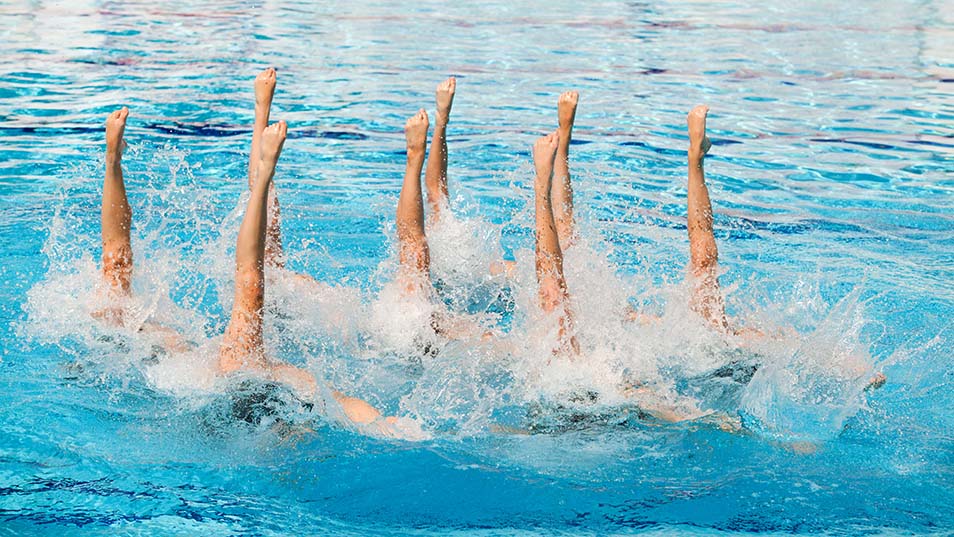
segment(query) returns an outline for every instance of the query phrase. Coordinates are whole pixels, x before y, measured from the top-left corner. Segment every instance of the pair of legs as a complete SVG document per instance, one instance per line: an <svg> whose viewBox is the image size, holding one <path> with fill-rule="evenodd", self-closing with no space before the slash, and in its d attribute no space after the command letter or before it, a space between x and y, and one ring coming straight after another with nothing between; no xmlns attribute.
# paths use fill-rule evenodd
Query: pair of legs
<svg viewBox="0 0 954 537"><path fill-rule="evenodd" d="M540 306L547 313L558 311L559 346L554 352L579 354L579 345L573 331L573 317L563 270L563 251L571 245L575 237L571 183L568 160L570 143L578 98L578 92L572 91L563 93L558 100L559 127L556 131L537 140L533 148L533 155L535 171L535 265Z"/></svg>
<svg viewBox="0 0 954 537"><path fill-rule="evenodd" d="M122 158L126 144L124 137L126 122L129 113L128 108L124 107L106 116L106 135L105 174L101 207L101 229L102 251L101 263L105 297L105 306L93 312L93 316L115 325L124 325L126 321L125 301L132 296L131 285L134 265L130 238L132 218L132 212L128 201L123 177ZM154 334L160 338L164 347L176 352L184 352L191 346L176 330L151 322L146 322L137 329L143 332Z"/></svg>
<svg viewBox="0 0 954 537"><path fill-rule="evenodd" d="M690 242L690 257L689 276L693 285L690 306L713 327L721 332L732 333L745 339L765 337L758 329L730 325L725 313L724 299L718 281L718 253L713 231L712 207L705 181L704 157L712 145L706 135L706 120L708 107L700 105L693 108L687 116L688 131L690 142L688 152L688 187L687 192L688 218L687 225ZM869 379L865 389L878 389L888 380L883 373L877 372Z"/></svg>
<svg viewBox="0 0 954 537"><path fill-rule="evenodd" d="M266 68L254 80L255 100L253 134L250 153L248 171L248 186L251 191L258 175L259 164L262 154L262 140L264 131L268 125L270 114L270 109L277 81L277 71L273 68ZM265 264L270 267L284 268L284 262L280 222L280 208L276 191L273 182L268 191L266 240L265 245Z"/></svg>
<svg viewBox="0 0 954 537"><path fill-rule="evenodd" d="M729 332L730 328L725 312L724 301L718 281L718 251L713 232L713 217L711 203L705 181L704 166L704 158L711 146L705 131L708 107L699 104L686 115L690 142L688 152L687 225L690 244L690 260L688 270L688 278L692 287L690 299L690 307L701 316L713 327L722 332ZM629 320L646 324L661 321L659 317L630 310L627 316Z"/></svg>
<svg viewBox="0 0 954 537"><path fill-rule="evenodd" d="M711 203L705 181L704 166L704 158L711 145L706 133L706 119L708 107L703 104L692 108L687 117L689 140L688 161L687 214L687 226L690 243L690 253L689 276L693 287L690 302L691 308L704 318L709 324L718 330L725 332L730 329L725 313L724 301L718 281L718 251L713 232L713 217Z"/></svg>
<svg viewBox="0 0 954 537"><path fill-rule="evenodd" d="M101 207L102 271L107 293L111 302L131 296L131 282L133 271L133 257L130 236L132 216L125 189L121 159L126 145L124 138L125 126L129 111L125 107L108 115L106 122L106 136L105 175ZM107 320L119 324L123 322L121 309L107 308L103 313Z"/></svg>
<svg viewBox="0 0 954 537"><path fill-rule="evenodd" d="M263 332L263 318L265 283L265 266L283 268L284 263L281 238L279 203L273 183L275 170L287 133L287 126L284 121L268 126L270 108L277 80L277 72L269 67L257 76L255 82L255 119L248 174L250 191L249 201L239 232L236 251L235 293L231 317L220 348L219 367L221 373L226 374L241 370L257 372L270 379L287 384L305 396L312 396L318 387L315 377L305 370L270 358L265 354ZM381 417L381 413L365 401L333 391L333 396L341 406L347 418L358 424L370 423Z"/></svg>
<svg viewBox="0 0 954 537"><path fill-rule="evenodd" d="M421 183L421 173L424 168L427 132L429 125L426 111L422 109L407 121L404 128L407 146L406 170L396 212L396 227L399 244L400 277L409 293L428 284L430 277L430 256L425 232L423 195ZM436 93L437 108L432 143L425 174L425 183L427 190L427 200L434 219L439 219L442 210L447 210L448 199L446 130L456 88L456 80L452 77L438 85Z"/></svg>

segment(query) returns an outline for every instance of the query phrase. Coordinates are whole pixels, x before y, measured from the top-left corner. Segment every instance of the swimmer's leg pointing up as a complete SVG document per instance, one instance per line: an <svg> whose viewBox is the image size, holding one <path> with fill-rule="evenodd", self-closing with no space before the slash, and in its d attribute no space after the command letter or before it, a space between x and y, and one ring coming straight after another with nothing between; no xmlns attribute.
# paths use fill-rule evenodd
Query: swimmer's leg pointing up
<svg viewBox="0 0 954 537"><path fill-rule="evenodd" d="M264 128L261 134L260 157L256 170L247 209L240 227L236 251L235 297L231 318L220 348L219 371L226 374L242 369L254 371L270 379L288 384L301 395L312 396L317 388L317 381L309 372L289 364L269 359L265 354L263 334L263 313L265 284L264 267L266 260L268 194L287 132L285 121ZM355 423L369 423L381 417L381 413L365 401L334 391L333 396L341 405L346 416Z"/></svg>
<svg viewBox="0 0 954 537"><path fill-rule="evenodd" d="M448 123L456 87L456 80L453 76L437 86L436 94L437 108L433 136L425 173L425 179L428 202L431 208L434 219L439 219L440 212L448 201L447 171L448 155L446 137L446 127Z"/></svg>
<svg viewBox="0 0 954 537"><path fill-rule="evenodd" d="M126 195L121 162L122 154L126 144L123 138L128 112L127 107L109 114L106 123L106 140L105 175L101 211L102 260L103 277L109 287L109 291L117 296L129 296L131 292L131 280L133 268L133 258L130 239L130 230L132 214Z"/></svg>
<svg viewBox="0 0 954 537"><path fill-rule="evenodd" d="M704 167L704 158L711 145L705 134L707 107L701 104L692 109L687 118L690 143L688 153L688 231L690 242L690 275L693 285L692 308L720 330L727 330L728 324L725 316L724 303L718 280L718 253L713 231L713 219L711 203L705 182Z"/></svg>
<svg viewBox="0 0 954 537"><path fill-rule="evenodd" d="M248 170L248 184L250 189L253 187L261 158L262 135L264 130L268 125L270 114L270 107L272 102L277 81L277 74L274 68L267 68L258 74L254 82L255 98L255 115Z"/></svg>
<svg viewBox="0 0 954 537"><path fill-rule="evenodd" d="M264 266L266 238L268 193L274 175L276 164L286 137L287 127L283 121L263 129L261 141L260 157L246 212L240 227L236 250L235 297L230 321L221 346L219 362L221 371L226 373L245 368L250 369L265 370L268 365L265 355L262 329L264 297Z"/></svg>
<svg viewBox="0 0 954 537"><path fill-rule="evenodd" d="M560 308L563 310L560 319L560 345L558 350L565 351L568 347L578 353L579 348L575 338L572 334L572 315L569 309L568 296L563 269L563 257L554 216L551 193L553 178L553 164L559 141L558 131L537 139L533 149L533 155L536 174L535 181L536 259L535 264L538 283L538 291L541 308L548 313Z"/></svg>
<svg viewBox="0 0 954 537"><path fill-rule="evenodd" d="M253 188L261 157L262 133L268 125L270 110L277 81L277 74L275 68L267 68L257 75L254 83L255 95L255 116L248 171L249 189ZM268 218L265 248L265 265L282 268L284 264L280 222L280 208L277 193L273 183L268 192Z"/></svg>
<svg viewBox="0 0 954 537"><path fill-rule="evenodd" d="M123 137L129 110L125 107L108 115L106 123L106 136L107 146L105 164L105 176L101 212L102 262L103 277L108 287L108 299L129 297L131 293L131 281L133 269L133 256L131 248L130 233L132 214L126 195L121 160L126 143ZM169 351L182 352L192 347L176 330L145 320L138 328L142 332L158 335L160 343ZM124 307L110 300L107 306L93 313L94 317L119 325L124 323Z"/></svg>
<svg viewBox="0 0 954 537"><path fill-rule="evenodd" d="M562 93L558 100L559 138L557 150L554 162L554 174L552 190L552 200L555 223L561 247L564 251L571 245L574 238L575 229L573 211L573 194L569 166L569 148L579 95L575 90Z"/></svg>
<svg viewBox="0 0 954 537"><path fill-rule="evenodd" d="M407 144L407 159L404 180L398 203L396 218L396 225L399 244L399 255L403 277L410 278L409 282L429 277L430 260L424 227L424 216L421 183L421 172L424 164L428 123L427 113L422 109L405 123L405 133Z"/></svg>

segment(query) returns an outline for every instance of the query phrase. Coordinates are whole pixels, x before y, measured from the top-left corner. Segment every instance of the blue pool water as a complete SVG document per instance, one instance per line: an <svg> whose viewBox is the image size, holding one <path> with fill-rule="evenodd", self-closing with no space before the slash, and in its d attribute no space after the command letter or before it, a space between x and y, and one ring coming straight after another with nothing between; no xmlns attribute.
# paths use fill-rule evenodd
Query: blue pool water
<svg viewBox="0 0 954 537"><path fill-rule="evenodd" d="M2 242L0 305L0 535L52 535L731 534L743 533L946 534L954 530L954 359L954 8L944 0L868 2L483 2L479 3L277 2L79 2L0 1L0 235ZM242 207L255 73L272 64L280 75L272 116L291 125L278 173L289 267L334 286L303 293L289 284L270 287L266 338L274 354L421 426L417 441L389 439L352 430L319 412L288 410L293 432L239 425L223 411L228 397L207 371L231 304L231 256ZM509 346L446 342L437 356L409 357L400 346L414 312L397 310L386 289L393 267L393 214L403 169L403 120L422 106L433 114L433 87L450 74L459 79L448 139L454 218L429 235L448 310L466 312L508 335ZM582 240L565 260L588 356L581 364L548 364L534 344L530 143L555 125L555 97L567 88L581 91L572 159ZM699 380L707 371L753 354L701 328L685 310L685 112L698 103L709 103L713 152L707 167L730 315L780 336L756 349L763 366L747 385ZM120 104L130 106L126 178L134 213L135 289L145 312L182 331L201 348L187 357L156 357L141 337L99 325L87 316L98 262L103 119ZM615 392L623 377L653 384L658 397L720 411L745 428L725 431L715 419L669 424L639 418ZM663 316L663 326L626 325L617 318L628 303ZM486 276L486 264L501 257L518 261L510 282ZM880 391L863 392L865 377L878 370L890 379ZM601 394L597 405L578 405L567 392Z"/></svg>

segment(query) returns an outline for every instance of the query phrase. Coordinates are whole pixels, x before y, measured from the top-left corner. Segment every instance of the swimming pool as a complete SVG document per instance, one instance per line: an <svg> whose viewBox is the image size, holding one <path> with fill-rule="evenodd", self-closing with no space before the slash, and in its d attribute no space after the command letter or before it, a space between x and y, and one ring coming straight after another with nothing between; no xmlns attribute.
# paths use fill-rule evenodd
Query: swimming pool
<svg viewBox="0 0 954 537"><path fill-rule="evenodd" d="M941 533L954 529L951 348L954 343L954 115L951 5L942 1L853 3L577 2L382 5L360 0L343 4L192 2L172 10L147 2L0 3L0 130L3 352L0 364L0 533L74 535L508 534ZM403 120L422 106L433 112L433 87L450 74L459 78L448 142L455 224L430 236L452 306L495 315L504 330L520 331L532 243L529 147L536 135L555 127L555 96L573 87L582 93L571 154L585 250L566 261L602 366L660 370L687 383L691 373L732 358L731 351L684 319L678 306L688 245L685 235L685 112L700 101L709 104L713 150L707 167L730 313L762 327L793 327L799 332L765 352L785 366L718 403L746 416L746 430L726 433L712 423L665 425L607 406L577 425L536 402L567 377L534 377L524 360L458 344L417 362L385 351L361 325L391 269L394 207L403 169ZM127 183L135 216L136 288L151 309L210 346L227 321L233 248L250 138L252 77L267 64L280 70L272 117L289 121L290 134L277 174L290 267L339 286L315 300L279 290L267 337L278 354L389 410L418 418L429 437L411 443L364 436L319 418L296 438L223 420L216 395L196 388L192 364L156 360L129 335L105 333L81 309L96 265L103 119L116 105L129 105ZM623 300L661 314L671 322L661 330L601 328L601 308ZM877 392L858 394L832 375L850 354L885 372L890 381ZM484 281L481 260L503 255L520 264L515 282ZM592 367L576 381L599 390L603 369ZM511 434L534 415L540 434Z"/></svg>

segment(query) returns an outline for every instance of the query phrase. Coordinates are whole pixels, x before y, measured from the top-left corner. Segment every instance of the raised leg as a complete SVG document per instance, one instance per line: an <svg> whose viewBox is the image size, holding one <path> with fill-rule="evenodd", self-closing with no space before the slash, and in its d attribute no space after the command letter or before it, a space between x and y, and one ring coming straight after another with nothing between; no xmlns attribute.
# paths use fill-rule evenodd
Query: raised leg
<svg viewBox="0 0 954 537"><path fill-rule="evenodd" d="M559 133L555 132L537 139L533 149L533 155L536 174L535 183L536 257L536 272L538 283L538 294L541 307L545 312L552 312L558 308L562 309L560 320L560 344L557 350L564 351L571 349L578 354L579 349L576 339L572 334L573 322L563 270L563 257L554 216L551 190L552 192L554 158L559 144Z"/></svg>
<svg viewBox="0 0 954 537"><path fill-rule="evenodd" d="M261 140L260 157L246 212L240 227L236 250L235 297L230 321L220 349L219 365L222 372L227 373L240 369L266 370L268 366L264 351L262 328L262 319L264 300L264 269L267 217L268 192L274 175L275 169L286 135L287 127L283 121L265 128Z"/></svg>
<svg viewBox="0 0 954 537"><path fill-rule="evenodd" d="M435 219L439 218L440 212L448 201L447 170L448 157L446 137L446 127L448 123L456 87L456 80L453 76L438 85L436 92L437 109L433 136L425 173L425 182L427 190L427 199Z"/></svg>
<svg viewBox="0 0 954 537"><path fill-rule="evenodd" d="M105 175L101 211L102 260L103 277L108 286L110 292L117 296L129 296L131 292L131 280L133 269L133 258L130 239L130 229L132 216L125 189L121 162L122 154L126 144L123 138L128 112L127 107L109 114L106 123L106 138Z"/></svg>
<svg viewBox="0 0 954 537"><path fill-rule="evenodd" d="M425 155L428 120L426 112L422 109L405 123L405 132L407 143L407 159L404 180L398 204L396 218L400 262L404 275L418 279L429 276L430 258L424 228L424 216L421 183L421 176Z"/></svg>
<svg viewBox="0 0 954 537"><path fill-rule="evenodd" d="M703 105L698 105L689 113L687 119L690 142L688 153L688 191L687 195L688 233L690 241L690 265L689 269L693 287L691 307L721 331L728 329L723 300L718 280L718 253L713 231L713 219L711 203L705 182L704 167L704 158L711 145L705 133L708 108Z"/></svg>
<svg viewBox="0 0 954 537"><path fill-rule="evenodd" d="M287 384L300 394L309 397L315 394L318 385L315 377L304 369L276 360L270 360L265 353L263 337L264 271L266 260L269 191L287 132L287 125L283 121L267 127L262 131L259 149L260 159L256 168L247 209L240 227L236 251L235 297L231 318L220 348L219 369L224 375L242 369L257 372L272 380ZM381 413L363 400L347 396L336 391L332 394L342 406L346 417L358 424L370 423L381 417ZM386 418L387 423L393 423L395 418Z"/></svg>
<svg viewBox="0 0 954 537"><path fill-rule="evenodd" d="M554 164L554 182L552 190L552 201L557 232L561 246L564 250L572 244L574 238L575 230L573 211L573 194L569 166L569 148L579 95L577 91L567 91L560 95L558 102L558 129L559 139Z"/></svg>
<svg viewBox="0 0 954 537"><path fill-rule="evenodd" d="M257 75L254 83L255 95L255 116L248 171L249 188L252 189L256 176L261 155L262 133L268 125L270 110L277 81L277 71L273 68L267 68ZM280 207L276 190L273 183L268 192L268 217L265 248L265 266L284 267L284 262L281 229Z"/></svg>

